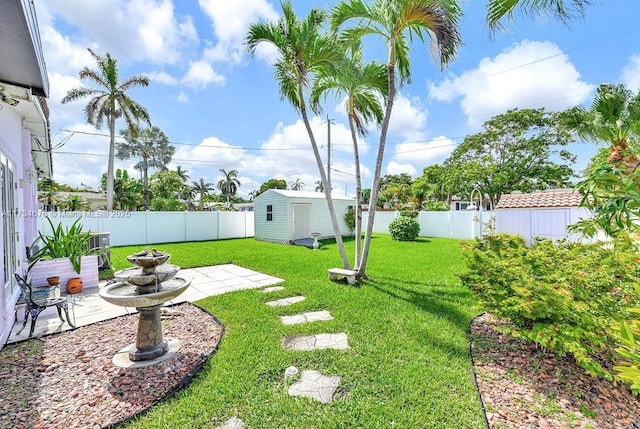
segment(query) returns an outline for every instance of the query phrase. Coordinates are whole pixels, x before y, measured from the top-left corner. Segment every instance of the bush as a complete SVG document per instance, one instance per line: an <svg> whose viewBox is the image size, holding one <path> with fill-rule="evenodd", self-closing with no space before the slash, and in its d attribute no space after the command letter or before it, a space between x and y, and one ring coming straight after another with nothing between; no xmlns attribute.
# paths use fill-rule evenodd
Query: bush
<svg viewBox="0 0 640 429"><path fill-rule="evenodd" d="M638 257L627 243L616 241L609 249L596 244L560 243L556 245L548 240L536 240L531 249L527 249L520 237L501 234L485 238L467 246L464 252L470 272L462 277L463 283L474 291L477 297L489 311L496 312L498 316L510 319L515 327L512 333L517 337L534 342L561 355L571 353L579 364L591 375L611 376L595 359L599 352L609 348L616 342L611 324L618 324L629 315L629 309L637 300L633 293L633 286L637 281L636 261Z"/></svg>
<svg viewBox="0 0 640 429"><path fill-rule="evenodd" d="M631 389L634 394L640 394L640 320L635 319L628 321L623 321L620 326L619 331L615 334L620 346L616 350L619 356L627 360L614 367L617 372L617 377L631 386ZM640 307L635 307L630 310L637 315L640 315ZM640 285L635 285L636 292L640 297Z"/></svg>
<svg viewBox="0 0 640 429"><path fill-rule="evenodd" d="M399 212L401 216L409 217L414 218L414 219L418 217L419 213L418 211L412 210L403 210Z"/></svg>
<svg viewBox="0 0 640 429"><path fill-rule="evenodd" d="M389 226L389 231L393 239L399 241L412 241L416 239L419 234L420 229L420 225L414 218L406 216L400 216L392 221Z"/></svg>

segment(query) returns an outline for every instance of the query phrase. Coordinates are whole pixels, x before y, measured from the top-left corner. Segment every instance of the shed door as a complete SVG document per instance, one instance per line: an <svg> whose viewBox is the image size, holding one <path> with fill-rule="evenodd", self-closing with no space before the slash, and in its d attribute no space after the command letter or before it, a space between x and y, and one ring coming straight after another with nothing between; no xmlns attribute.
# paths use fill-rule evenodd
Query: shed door
<svg viewBox="0 0 640 429"><path fill-rule="evenodd" d="M565 239L570 217L569 214L569 209L560 209L550 210L532 210L532 236L535 237L537 236L547 238L553 240Z"/></svg>
<svg viewBox="0 0 640 429"><path fill-rule="evenodd" d="M308 238L310 232L310 204L292 204L293 213L294 235L293 240L304 238Z"/></svg>

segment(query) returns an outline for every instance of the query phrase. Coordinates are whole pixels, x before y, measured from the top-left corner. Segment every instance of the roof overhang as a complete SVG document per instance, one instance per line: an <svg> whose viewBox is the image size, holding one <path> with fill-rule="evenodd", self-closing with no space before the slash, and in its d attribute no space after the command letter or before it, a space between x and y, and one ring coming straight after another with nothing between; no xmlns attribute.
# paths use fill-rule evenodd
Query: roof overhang
<svg viewBox="0 0 640 429"><path fill-rule="evenodd" d="M16 86L29 89L33 95L48 97L49 85L36 16L33 0L1 0L0 5L0 38L2 46L0 50L0 81Z"/></svg>

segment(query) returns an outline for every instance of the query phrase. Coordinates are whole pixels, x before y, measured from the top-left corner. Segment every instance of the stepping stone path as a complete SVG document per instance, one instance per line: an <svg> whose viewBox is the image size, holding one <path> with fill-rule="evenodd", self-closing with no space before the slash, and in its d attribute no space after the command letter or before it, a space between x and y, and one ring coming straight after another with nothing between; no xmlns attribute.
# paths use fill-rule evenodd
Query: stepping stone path
<svg viewBox="0 0 640 429"><path fill-rule="evenodd" d="M324 349L349 349L347 334L345 333L331 334L325 333L309 336L286 336L283 338L282 347L284 349L289 349L299 351L304 351Z"/></svg>
<svg viewBox="0 0 640 429"><path fill-rule="evenodd" d="M268 293L283 290L285 289L285 287L279 286L275 286L273 287L268 287L261 290L262 293Z"/></svg>
<svg viewBox="0 0 640 429"><path fill-rule="evenodd" d="M334 319L328 311L317 311L315 312L309 312L301 314L286 316L280 316L281 320L284 325L293 325L306 323L318 321L328 321Z"/></svg>
<svg viewBox="0 0 640 429"><path fill-rule="evenodd" d="M244 422L237 417L233 416L222 425L217 428L218 429L244 429Z"/></svg>
<svg viewBox="0 0 640 429"><path fill-rule="evenodd" d="M323 403L330 403L336 390L339 385L341 380L341 376L330 376L324 375L317 371L311 370L304 370L300 379L300 380L289 387L288 392L290 396L300 397L304 397L316 400Z"/></svg>
<svg viewBox="0 0 640 429"><path fill-rule="evenodd" d="M273 301L266 302L266 304L272 307L284 306L291 305L295 303L303 301L306 298L303 296L295 296L293 297L285 298Z"/></svg>

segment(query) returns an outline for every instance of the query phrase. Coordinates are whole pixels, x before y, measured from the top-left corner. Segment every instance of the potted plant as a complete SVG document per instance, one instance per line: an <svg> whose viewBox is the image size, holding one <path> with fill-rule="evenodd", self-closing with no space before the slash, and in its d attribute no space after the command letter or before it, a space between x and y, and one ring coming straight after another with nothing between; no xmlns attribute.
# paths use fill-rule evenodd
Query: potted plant
<svg viewBox="0 0 640 429"><path fill-rule="evenodd" d="M33 284L44 283L48 277L59 277L60 283L67 284L70 279L76 277L82 278L85 285L90 286L97 286L98 281L97 256L92 256L89 247L89 233L83 231L79 218L69 227L65 227L60 223L54 227L51 219L47 218L52 231L50 235L40 233L33 246L38 248L29 259L29 271Z"/></svg>

